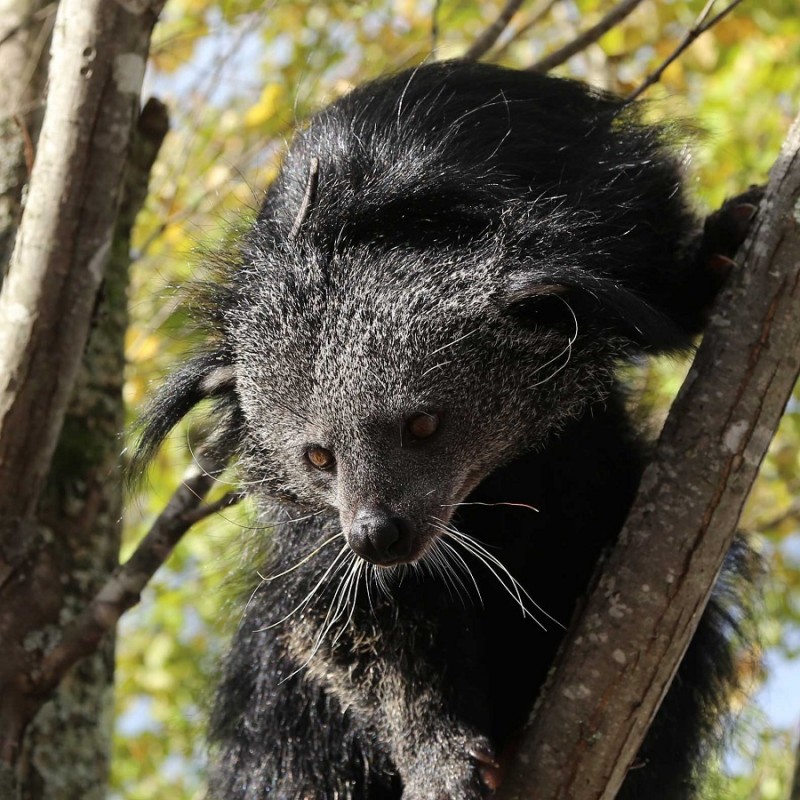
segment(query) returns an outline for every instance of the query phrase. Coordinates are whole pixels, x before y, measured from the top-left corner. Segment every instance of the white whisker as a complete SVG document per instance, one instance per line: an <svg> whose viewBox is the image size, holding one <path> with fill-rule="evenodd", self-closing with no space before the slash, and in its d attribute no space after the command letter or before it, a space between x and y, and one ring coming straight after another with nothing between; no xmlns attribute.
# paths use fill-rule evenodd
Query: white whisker
<svg viewBox="0 0 800 800"><path fill-rule="evenodd" d="M536 374L566 354L566 358L564 362L557 367L552 373L542 380L526 388L529 390L536 388L550 381L569 364L572 354L572 348L578 336L579 328L577 317L569 303L562 296L555 294L554 296L564 303L572 316L574 324L574 330L573 335L569 338L565 347L555 356L536 369L533 374Z"/></svg>
<svg viewBox="0 0 800 800"><path fill-rule="evenodd" d="M435 349L428 354L428 357L435 355L440 352L451 347L467 338L467 337L473 335L480 329L476 328L471 330L459 337L450 342Z"/></svg>
<svg viewBox="0 0 800 800"><path fill-rule="evenodd" d="M451 598L455 595L465 607L469 593L465 584L449 559L448 545L442 538L436 538L433 543L429 556L431 564L447 588Z"/></svg>
<svg viewBox="0 0 800 800"><path fill-rule="evenodd" d="M282 577L292 572L307 562L320 552L326 546L341 536L341 532L338 532L330 537L301 559L293 566L279 573L273 574L266 577L259 575L262 579L262 582L270 582Z"/></svg>
<svg viewBox="0 0 800 800"><path fill-rule="evenodd" d="M506 501L491 502L472 501L468 502L462 502L451 504L443 504L439 506L444 508L475 505L478 506L503 506L524 508L538 513L539 509L531 505L523 503Z"/></svg>
<svg viewBox="0 0 800 800"><path fill-rule="evenodd" d="M445 537L438 540L442 547L446 548L472 582L481 605L483 605L483 599L476 579L471 569L463 557L451 543Z"/></svg>
<svg viewBox="0 0 800 800"><path fill-rule="evenodd" d="M557 625L565 629L566 627L535 602L528 592L514 577L502 562L473 537L452 527L441 524L436 526L440 530L451 537L466 550L482 563L494 576L503 588L520 608L524 616L528 616L542 628L547 629L529 609L523 599L523 595L534 608Z"/></svg>
<svg viewBox="0 0 800 800"><path fill-rule="evenodd" d="M345 543L334 559L325 571L319 580L301 602L291 611L281 619L259 629L254 632L258 632L271 629L283 623L295 614L299 610L307 605L319 589L333 572L338 572L345 562L340 560L349 550L349 545Z"/></svg>

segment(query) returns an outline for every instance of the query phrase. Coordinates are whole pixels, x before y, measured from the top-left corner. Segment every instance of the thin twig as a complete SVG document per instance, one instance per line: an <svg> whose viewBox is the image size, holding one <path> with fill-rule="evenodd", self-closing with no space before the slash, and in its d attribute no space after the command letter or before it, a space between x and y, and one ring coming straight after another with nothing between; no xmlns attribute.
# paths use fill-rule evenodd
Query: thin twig
<svg viewBox="0 0 800 800"><path fill-rule="evenodd" d="M546 72L561 64L596 41L612 28L628 16L644 0L623 0L604 16L598 23L577 36L572 41L536 62L527 69L532 71Z"/></svg>
<svg viewBox="0 0 800 800"><path fill-rule="evenodd" d="M800 800L800 741L799 739L795 751L794 766L791 787L788 800Z"/></svg>
<svg viewBox="0 0 800 800"><path fill-rule="evenodd" d="M493 61L499 58L506 52L510 46L529 32L541 22L549 13L560 0L541 0L539 4L533 8L529 19L512 33L497 50L492 53Z"/></svg>
<svg viewBox="0 0 800 800"><path fill-rule="evenodd" d="M35 22L38 22L55 13L57 2L52 2L42 8L27 14L15 25L8 29L4 34L0 35L0 47L14 37L23 30L31 25Z"/></svg>
<svg viewBox="0 0 800 800"><path fill-rule="evenodd" d="M157 569L163 564L185 532L198 521L239 501L240 493L232 492L215 502L202 506L202 499L216 482L214 476L222 467L208 458L199 456L197 465L190 470L161 513L129 559L113 572L88 606L67 630L58 645L45 655L37 672L35 682L37 692L46 693L59 683L68 669L80 659L94 652L105 635L112 630L123 613L139 602L141 593Z"/></svg>
<svg viewBox="0 0 800 800"><path fill-rule="evenodd" d="M441 4L441 0L435 0L431 14L431 53L435 54L438 48L439 37L440 33L439 16Z"/></svg>
<svg viewBox="0 0 800 800"><path fill-rule="evenodd" d="M753 528L760 532L765 532L770 531L780 526L788 520L796 520L800 515L800 500L796 500L783 511L769 519L757 523Z"/></svg>
<svg viewBox="0 0 800 800"><path fill-rule="evenodd" d="M681 41L675 49L660 65L655 71L651 73L633 93L627 98L628 102L635 100L652 85L659 81L664 71L701 35L715 25L743 1L741 0L733 0L721 11L708 21L706 19L716 0L709 0L691 28L685 34Z"/></svg>
<svg viewBox="0 0 800 800"><path fill-rule="evenodd" d="M525 0L507 0L506 4L492 24L481 33L463 55L462 58L467 61L474 61L479 59L491 49L508 26L512 18L522 5Z"/></svg>

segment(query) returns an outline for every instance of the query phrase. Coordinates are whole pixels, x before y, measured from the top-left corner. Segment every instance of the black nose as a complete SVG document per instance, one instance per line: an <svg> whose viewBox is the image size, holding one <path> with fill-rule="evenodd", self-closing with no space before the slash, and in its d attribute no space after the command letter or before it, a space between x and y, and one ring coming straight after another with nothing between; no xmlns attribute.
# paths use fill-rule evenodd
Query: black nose
<svg viewBox="0 0 800 800"><path fill-rule="evenodd" d="M385 566L406 560L412 550L412 528L408 521L401 517L392 515L382 510L372 508L359 511L351 524L348 541L353 551L363 558L373 563Z"/></svg>

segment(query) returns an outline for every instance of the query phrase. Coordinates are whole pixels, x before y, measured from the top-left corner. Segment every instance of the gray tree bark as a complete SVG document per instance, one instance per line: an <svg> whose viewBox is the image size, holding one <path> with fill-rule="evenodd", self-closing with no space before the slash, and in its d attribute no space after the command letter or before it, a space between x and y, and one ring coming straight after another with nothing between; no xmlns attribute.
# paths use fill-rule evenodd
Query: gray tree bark
<svg viewBox="0 0 800 800"><path fill-rule="evenodd" d="M52 0L0 0L0 70L4 78L0 83L0 184L0 285L11 255L22 211L22 193L28 178L28 167L37 141L41 123L41 102L47 75L46 63L49 38L56 5Z"/></svg>
<svg viewBox="0 0 800 800"><path fill-rule="evenodd" d="M115 229L131 130L137 115L141 83L151 30L162 3L62 0L53 43L53 68L46 113L29 192L10 268L0 296L0 651L0 796L30 800L66 800L105 797L110 738L113 668L113 636L65 677L56 691L41 682L38 666L117 565L122 483L119 467L122 427L123 336L127 324L126 295L130 230L146 191L148 172L167 127L164 106L150 103L143 112L130 161L121 212Z"/></svg>
<svg viewBox="0 0 800 800"><path fill-rule="evenodd" d="M110 253L113 228L119 204L123 167L141 88L151 31L163 0L142 0L125 4L103 0L61 0L55 24L47 105L22 222L0 298L0 559L10 568L27 541L26 527L32 517L47 474L88 335L95 299Z"/></svg>
<svg viewBox="0 0 800 800"><path fill-rule="evenodd" d="M58 620L27 631L26 638L37 637L45 646L33 652L47 656L53 643L57 647L63 639L65 628L76 618L117 566L122 523L123 499L119 435L124 426L124 338L128 323L127 300L131 233L135 218L145 199L149 173L167 129L166 108L152 99L144 108L132 140L132 151L126 169L124 192L113 243L112 256L105 275L90 337L37 515L37 528L44 543L34 563L58 568L59 583L46 588L49 603L58 605ZM68 672L27 728L16 765L19 800L103 800L107 790L113 715L114 631L89 655ZM35 687L36 695L42 697L46 689Z"/></svg>

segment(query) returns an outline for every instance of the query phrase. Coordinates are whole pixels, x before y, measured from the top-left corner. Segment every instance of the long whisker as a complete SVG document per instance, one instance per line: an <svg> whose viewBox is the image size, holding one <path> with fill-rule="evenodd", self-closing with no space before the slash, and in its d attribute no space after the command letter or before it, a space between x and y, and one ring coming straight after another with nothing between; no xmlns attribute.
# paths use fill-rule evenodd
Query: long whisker
<svg viewBox="0 0 800 800"><path fill-rule="evenodd" d="M277 526L284 526L305 521L319 515L323 511L319 511L296 518L292 518L285 520L270 520L262 525L246 525L230 518L216 511L216 516L242 530L251 531L260 531L269 530Z"/></svg>
<svg viewBox="0 0 800 800"><path fill-rule="evenodd" d="M270 522L268 527L292 525L293 524L311 519L323 513L322 510L319 510L299 517L284 519L286 520L273 520Z"/></svg>
<svg viewBox="0 0 800 800"><path fill-rule="evenodd" d="M447 532L466 550L485 565L504 589L515 601L522 611L523 616L528 616L544 629L542 623L532 614L524 603L518 582L510 574L505 566L488 551L478 545L469 537L455 530L441 527L440 530Z"/></svg>
<svg viewBox="0 0 800 800"><path fill-rule="evenodd" d="M577 339L579 331L579 326L577 318L570 304L564 298L559 295L553 295L564 303L572 316L574 324L574 331L572 335L568 340L566 346L559 353L544 364L537 368L533 374L536 374L560 358L566 353L566 360L556 368L552 373L542 380L528 387L529 390L545 384L551 380L568 365L571 359L573 345Z"/></svg>
<svg viewBox="0 0 800 800"><path fill-rule="evenodd" d="M432 571L438 573L449 592L451 597L456 596L464 606L469 595L467 588L449 558L449 554L444 540L438 538L433 541L433 546L430 551L428 559L431 563Z"/></svg>
<svg viewBox="0 0 800 800"><path fill-rule="evenodd" d="M347 595L346 604L349 608L349 614L331 643L331 648L335 645L351 623L357 607L358 588L362 580L362 575L366 562L359 558L355 558L356 562L352 571L353 575L350 588Z"/></svg>
<svg viewBox="0 0 800 800"><path fill-rule="evenodd" d="M387 581L387 572L380 568L373 566L372 575L376 585L382 594L390 600L392 597L391 589Z"/></svg>
<svg viewBox="0 0 800 800"><path fill-rule="evenodd" d="M479 328L475 328L460 336L448 343L439 347L428 353L428 358L444 350L449 348L462 341L468 337L478 332Z"/></svg>
<svg viewBox="0 0 800 800"><path fill-rule="evenodd" d="M463 557L453 545L445 538L441 538L436 541L450 553L457 563L466 574L472 582L481 605L485 604L476 579L471 569Z"/></svg>
<svg viewBox="0 0 800 800"><path fill-rule="evenodd" d="M267 580L261 573L257 571L256 573L260 579L260 581L258 584L253 590L245 605L241 615L240 619L243 619L246 613L259 590L263 587Z"/></svg>
<svg viewBox="0 0 800 800"><path fill-rule="evenodd" d="M329 646L333 647L351 622L356 608L356 599L358 583L361 574L363 562L351 551L345 577L340 581L329 607L328 612L316 636L311 652L306 660L292 672L282 679L281 683L289 679L307 667L319 650L327 634L333 626L343 615L348 607L350 607L350 614Z"/></svg>
<svg viewBox="0 0 800 800"><path fill-rule="evenodd" d="M262 582L270 582L282 577L292 572L310 560L329 544L341 536L341 532L338 532L319 545L308 554L301 559L293 566L279 573L273 574L266 577L262 576ZM295 522L300 520L291 520Z"/></svg>
<svg viewBox="0 0 800 800"><path fill-rule="evenodd" d="M334 572L338 572L347 560L341 560L349 550L349 545L345 543L319 580L301 602L291 611L281 619L257 630L254 632L259 632L271 629L283 623L295 614L299 610L307 605L318 590Z"/></svg>
<svg viewBox="0 0 800 800"><path fill-rule="evenodd" d="M502 506L515 507L527 509L538 513L539 509L531 505L518 502L503 501L493 502L470 501L468 502L462 502L451 504L441 504L440 507L445 508L474 505L479 506Z"/></svg>
<svg viewBox="0 0 800 800"><path fill-rule="evenodd" d="M264 576L258 570L256 573L260 579L259 584L255 587L248 600L242 612L242 619L259 590L267 583L291 572L310 559L324 548L328 544L338 538L341 534L337 533L321 544L309 554L292 567L280 573L269 576ZM318 515L322 512L320 511L305 516L284 521L279 521L263 526L264 529L272 527L275 524L281 524L285 525L306 520ZM258 530L263 529L258 527L247 527L251 530Z"/></svg>
<svg viewBox="0 0 800 800"><path fill-rule="evenodd" d="M328 632L344 613L345 599L348 595L350 585L357 566L355 555L351 553L344 575L340 580L333 597L330 602L327 613L317 633L308 662L314 657Z"/></svg>
<svg viewBox="0 0 800 800"><path fill-rule="evenodd" d="M523 594L534 608L560 627L566 630L565 626L536 603L524 587L514 578L505 565L473 537L452 527L440 525L439 529L452 538L486 566L506 591L517 603L525 615L530 616L541 628L546 628L527 607L522 598Z"/></svg>

